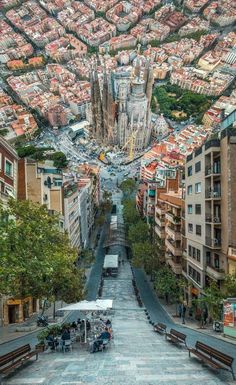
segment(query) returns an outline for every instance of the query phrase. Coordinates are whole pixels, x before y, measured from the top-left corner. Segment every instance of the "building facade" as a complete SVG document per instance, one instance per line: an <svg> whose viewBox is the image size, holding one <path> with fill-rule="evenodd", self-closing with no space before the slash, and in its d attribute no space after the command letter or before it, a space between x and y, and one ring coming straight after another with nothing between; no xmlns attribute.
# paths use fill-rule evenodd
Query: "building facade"
<svg viewBox="0 0 236 385"><path fill-rule="evenodd" d="M190 298L204 294L204 289L209 286L211 281L215 281L220 288L223 285L224 277L226 273L234 273L236 270L236 256L233 251L235 243L236 235L235 210L236 162L235 149L236 151L236 134L235 129L222 131L219 139L210 139L203 146L187 157L186 170L185 228L186 236L187 266L187 278L191 282L192 288L190 293Z"/></svg>
<svg viewBox="0 0 236 385"><path fill-rule="evenodd" d="M17 184L18 162L18 156L16 152L3 137L0 136L0 197L2 201L6 202L11 197L17 198L17 188L18 190Z"/></svg>
<svg viewBox="0 0 236 385"><path fill-rule="evenodd" d="M18 175L19 159L17 154L13 147L9 145L9 144L5 139L0 136L0 202L5 206L7 205L9 198L17 198L18 192ZM22 322L26 318L30 316L38 310L38 301L32 297L22 298L15 299L10 296L5 296L0 294L0 326L6 326L9 324Z"/></svg>

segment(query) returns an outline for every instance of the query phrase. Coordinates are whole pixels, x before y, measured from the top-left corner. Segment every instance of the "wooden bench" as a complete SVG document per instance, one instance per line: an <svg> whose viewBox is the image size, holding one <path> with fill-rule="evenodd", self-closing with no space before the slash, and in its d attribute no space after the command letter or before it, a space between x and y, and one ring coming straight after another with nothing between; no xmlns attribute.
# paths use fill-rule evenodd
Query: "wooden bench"
<svg viewBox="0 0 236 385"><path fill-rule="evenodd" d="M171 329L169 333L166 333L166 339L174 343L181 343L185 345L187 348L186 341L186 335L174 329Z"/></svg>
<svg viewBox="0 0 236 385"><path fill-rule="evenodd" d="M154 325L154 331L159 333L161 334L165 334L166 332L166 325L162 323L158 323Z"/></svg>
<svg viewBox="0 0 236 385"><path fill-rule="evenodd" d="M38 357L38 351L36 350L32 351L30 346L31 345L27 344L12 351L4 355L0 356L0 384L2 376L6 375L15 369L19 367L29 360L29 359L35 355L37 361Z"/></svg>
<svg viewBox="0 0 236 385"><path fill-rule="evenodd" d="M195 355L202 361L210 366L215 369L219 369L226 370L230 371L232 375L234 380L235 380L235 375L233 371L232 365L234 360L235 359L225 354L199 341L197 341L195 345L195 348L188 348L189 352L189 357L191 357L191 353Z"/></svg>

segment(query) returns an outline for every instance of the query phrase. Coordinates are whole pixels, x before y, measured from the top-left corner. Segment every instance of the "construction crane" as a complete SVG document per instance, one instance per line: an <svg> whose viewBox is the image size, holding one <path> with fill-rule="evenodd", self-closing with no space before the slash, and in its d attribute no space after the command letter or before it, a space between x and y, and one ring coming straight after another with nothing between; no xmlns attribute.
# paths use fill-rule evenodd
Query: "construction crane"
<svg viewBox="0 0 236 385"><path fill-rule="evenodd" d="M125 150L123 149L127 148L128 144L130 144L129 151L129 158L131 162L134 158L134 147L138 130L135 131L131 132L130 136L129 137L124 146L123 146L121 150Z"/></svg>

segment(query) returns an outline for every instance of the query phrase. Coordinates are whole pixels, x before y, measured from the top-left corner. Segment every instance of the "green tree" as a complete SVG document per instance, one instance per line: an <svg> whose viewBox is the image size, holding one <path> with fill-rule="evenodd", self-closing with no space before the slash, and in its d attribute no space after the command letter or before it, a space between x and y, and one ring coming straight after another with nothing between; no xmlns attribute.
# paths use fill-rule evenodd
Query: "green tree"
<svg viewBox="0 0 236 385"><path fill-rule="evenodd" d="M136 211L135 201L132 199L128 199L130 200L124 200L123 203L123 212L124 220L126 227L127 231L129 227L130 226L135 223L140 219L140 216L137 210Z"/></svg>
<svg viewBox="0 0 236 385"><path fill-rule="evenodd" d="M6 136L8 133L8 129L4 128L6 129L0 129L0 136Z"/></svg>
<svg viewBox="0 0 236 385"><path fill-rule="evenodd" d="M94 254L92 250L85 248L87 249L82 249L81 253L80 251L79 259L78 261L80 266L84 267L84 268L92 264L95 260Z"/></svg>
<svg viewBox="0 0 236 385"><path fill-rule="evenodd" d="M55 152L51 157L51 158L54 162L54 167L59 168L65 168L67 166L68 162L64 153L62 152Z"/></svg>
<svg viewBox="0 0 236 385"><path fill-rule="evenodd" d="M236 273L232 274L228 274L225 276L224 285L225 298L228 297L236 298Z"/></svg>
<svg viewBox="0 0 236 385"><path fill-rule="evenodd" d="M129 196L135 192L136 188L136 184L135 180L131 179L126 179L128 180L125 180L121 183L120 188L125 196Z"/></svg>
<svg viewBox="0 0 236 385"><path fill-rule="evenodd" d="M58 222L58 217L49 215L47 211L46 207L35 204L29 201L20 201L10 200L7 208L0 207L0 236L1 254L0 277L0 292L3 294L9 294L15 297L22 298L29 296L37 298L46 298L53 300L59 299L68 302L72 302L80 300L83 296L83 271L76 267L77 254L75 249L71 247L67 235L59 231Z"/></svg>
<svg viewBox="0 0 236 385"><path fill-rule="evenodd" d="M216 281L211 281L210 286L206 288L204 292L204 296L203 296L197 300L197 302L200 306L204 304L207 304L208 309L210 317L214 320L219 320L221 319L222 311L222 304L224 296L225 296L223 291L218 287Z"/></svg>
<svg viewBox="0 0 236 385"><path fill-rule="evenodd" d="M165 296L166 300L167 304L168 302L170 297L176 301L179 295L179 289L177 280L175 274L173 273L171 269L166 266L165 266L161 268L160 268L156 274L154 285L159 294Z"/></svg>
<svg viewBox="0 0 236 385"><path fill-rule="evenodd" d="M140 219L137 223L132 224L129 228L128 235L128 240L129 240L131 244L135 244L137 242L144 242L148 240L149 238L149 228L147 224Z"/></svg>
<svg viewBox="0 0 236 385"><path fill-rule="evenodd" d="M96 227L99 227L103 225L105 221L105 215L101 214L95 219L95 223Z"/></svg>
<svg viewBox="0 0 236 385"><path fill-rule="evenodd" d="M100 208L102 215L102 219L100 219L99 220L100 223L103 219L103 224L105 219L105 218L104 214L111 211L112 205L112 194L109 192L105 190L104 190L101 203L100 204Z"/></svg>

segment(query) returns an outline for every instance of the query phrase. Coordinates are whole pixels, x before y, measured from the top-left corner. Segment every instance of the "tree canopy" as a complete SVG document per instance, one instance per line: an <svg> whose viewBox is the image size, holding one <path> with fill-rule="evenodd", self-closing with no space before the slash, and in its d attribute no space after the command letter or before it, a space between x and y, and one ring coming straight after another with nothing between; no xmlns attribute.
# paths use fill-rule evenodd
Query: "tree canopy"
<svg viewBox="0 0 236 385"><path fill-rule="evenodd" d="M37 298L59 299L68 302L72 302L80 300L83 296L83 280L84 270L76 268L77 253L70 245L67 235L59 231L58 220L57 216L50 216L47 211L46 207L27 201L16 201L11 199L7 208L0 207L0 239L1 251L0 280L0 293L10 295L20 298L30 296Z"/></svg>
<svg viewBox="0 0 236 385"><path fill-rule="evenodd" d="M210 98L205 95L196 94L188 90L184 90L176 85L167 84L164 86L156 87L153 92L152 107L155 108L156 100L160 107L160 112L164 114L167 117L177 120L185 120L192 116L196 118L202 117L203 113L210 107L211 103ZM183 113L179 115L174 114L175 111Z"/></svg>
<svg viewBox="0 0 236 385"><path fill-rule="evenodd" d="M179 289L178 282L175 275L172 270L168 267L167 266L163 266L162 268L157 271L154 284L156 288L160 295L164 295L165 296L167 301L170 296L176 299L179 294Z"/></svg>
<svg viewBox="0 0 236 385"><path fill-rule="evenodd" d="M148 240L149 236L149 229L146 223L139 219L139 221L129 227L128 236L129 241L133 244L137 242L144 242Z"/></svg>
<svg viewBox="0 0 236 385"><path fill-rule="evenodd" d="M129 196L135 192L136 188L136 181L135 183L134 179L127 179L125 180L121 183L120 188L122 190L123 194Z"/></svg>
<svg viewBox="0 0 236 385"><path fill-rule="evenodd" d="M140 216L135 206L135 201L132 199L128 199L123 201L123 207L124 205L123 212L124 220L127 230L129 227L129 226L137 222L140 218Z"/></svg>

